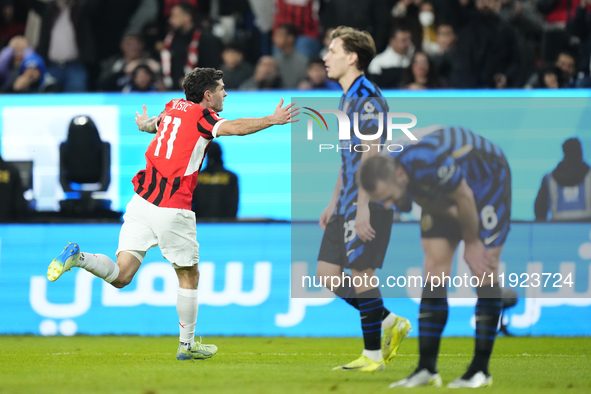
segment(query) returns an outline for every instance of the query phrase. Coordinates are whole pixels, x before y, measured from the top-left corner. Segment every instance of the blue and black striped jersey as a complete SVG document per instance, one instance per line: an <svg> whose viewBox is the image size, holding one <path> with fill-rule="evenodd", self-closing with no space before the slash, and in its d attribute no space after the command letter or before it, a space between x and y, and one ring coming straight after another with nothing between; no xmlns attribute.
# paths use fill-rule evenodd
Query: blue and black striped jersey
<svg viewBox="0 0 591 394"><path fill-rule="evenodd" d="M353 83L347 93L342 96L339 106L339 110L346 112L351 122L350 140L340 140L340 147L342 158L342 186L335 213L354 218L358 193L358 188L355 181L355 174L360 166L362 153L365 148L359 145L383 144L385 142L387 121L388 105L380 89L362 74ZM358 113L358 131L362 134L375 135L379 128L379 116L383 117L383 128L381 137L374 140L362 140L354 133L355 123L354 113Z"/></svg>
<svg viewBox="0 0 591 394"><path fill-rule="evenodd" d="M506 171L500 171L501 167L507 163L503 153L499 147L482 137L468 130L457 127L446 127L426 135L419 141L411 145L407 145L402 152L388 154L397 159L409 175L410 180L407 191L414 197L425 198L433 200L445 195L456 189L463 178L471 188L477 200L481 197L493 191L491 187L505 181Z"/></svg>

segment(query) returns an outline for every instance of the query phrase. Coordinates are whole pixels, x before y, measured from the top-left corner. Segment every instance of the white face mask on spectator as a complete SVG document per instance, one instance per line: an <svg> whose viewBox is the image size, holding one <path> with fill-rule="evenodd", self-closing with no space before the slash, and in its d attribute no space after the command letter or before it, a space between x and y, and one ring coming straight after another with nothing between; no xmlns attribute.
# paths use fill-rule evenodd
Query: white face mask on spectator
<svg viewBox="0 0 591 394"><path fill-rule="evenodd" d="M433 12L429 11L421 11L419 14L419 19L420 23L423 27L427 27L431 26L434 22L435 16Z"/></svg>

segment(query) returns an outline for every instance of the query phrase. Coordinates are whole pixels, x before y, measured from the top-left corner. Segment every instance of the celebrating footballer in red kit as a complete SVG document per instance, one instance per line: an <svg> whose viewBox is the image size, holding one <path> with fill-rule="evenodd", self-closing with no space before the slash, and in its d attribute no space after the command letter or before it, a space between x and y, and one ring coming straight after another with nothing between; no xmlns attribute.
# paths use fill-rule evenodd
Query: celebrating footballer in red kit
<svg viewBox="0 0 591 394"><path fill-rule="evenodd" d="M216 345L206 345L195 341L195 330L198 311L197 287L199 279L199 245L196 239L196 220L191 208L191 199L198 180L198 174L211 141L222 136L241 136L255 133L271 126L296 122L299 111L292 103L284 107L282 98L273 114L262 118L246 118L229 121L219 117L217 113L223 111L223 102L227 94L224 88L223 72L212 68L196 68L186 75L183 83L186 99L175 99L168 103L161 115L149 118L145 104L142 114L136 113L136 123L141 131L156 134L146 152L146 169L139 171L133 180L135 194L127 206L120 234L116 263L106 255L81 252L77 243L69 243L62 252L48 267L47 278L53 282L72 267L80 267L103 279L117 288L123 288L131 282L148 250L158 245L163 255L172 265L178 277L177 312L179 317L180 341L176 356L178 360L208 359L217 353Z"/></svg>

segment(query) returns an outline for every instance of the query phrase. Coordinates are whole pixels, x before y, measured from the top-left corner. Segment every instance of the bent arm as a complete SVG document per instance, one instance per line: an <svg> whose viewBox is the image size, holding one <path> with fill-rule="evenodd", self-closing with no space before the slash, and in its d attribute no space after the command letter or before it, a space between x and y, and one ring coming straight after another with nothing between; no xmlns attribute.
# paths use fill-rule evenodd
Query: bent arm
<svg viewBox="0 0 591 394"><path fill-rule="evenodd" d="M458 218L462 231L463 240L467 243L471 243L479 240L479 218L476 204L472 190L463 178L460 184L451 194L447 195L456 203L458 211Z"/></svg>
<svg viewBox="0 0 591 394"><path fill-rule="evenodd" d="M361 187L358 190L358 197L357 202L358 206L367 206L370 201L370 197L366 190ZM362 153L361 160L361 164L359 168L362 166L365 161L372 157L379 155L378 147L374 143L368 151ZM342 184L342 179L340 176L340 181Z"/></svg>
<svg viewBox="0 0 591 394"><path fill-rule="evenodd" d="M142 124L138 125L140 131L146 132L151 134L155 134L157 131L158 127L157 123L158 117L154 116L143 122Z"/></svg>
<svg viewBox="0 0 591 394"><path fill-rule="evenodd" d="M337 181L334 188L333 193L331 200L331 204L336 204L340 195L340 191L342 186L342 164L339 170Z"/></svg>
<svg viewBox="0 0 591 394"><path fill-rule="evenodd" d="M146 105L143 105L143 113L139 115L139 112L136 112L135 122L139 130L152 134L156 134L158 127L158 117L149 117L147 113L147 109Z"/></svg>

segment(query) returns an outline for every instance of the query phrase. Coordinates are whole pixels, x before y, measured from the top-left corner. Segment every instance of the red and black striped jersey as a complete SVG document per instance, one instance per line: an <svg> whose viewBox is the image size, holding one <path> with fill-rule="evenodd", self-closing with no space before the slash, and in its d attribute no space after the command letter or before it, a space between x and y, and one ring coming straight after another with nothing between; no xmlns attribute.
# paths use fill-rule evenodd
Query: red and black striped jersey
<svg viewBox="0 0 591 394"><path fill-rule="evenodd" d="M219 117L215 111L183 99L175 99L168 103L158 119L158 131L146 151L146 169L138 172L133 181L135 192L150 203L160 207L184 209L190 210L193 192L197 183L197 178L209 144L214 137L220 124L225 120Z"/></svg>
<svg viewBox="0 0 591 394"><path fill-rule="evenodd" d="M273 27L274 31L279 25L286 24L293 24L299 29L299 33L305 36L316 39L319 34L319 20L318 15L320 4L320 0L275 0L275 13Z"/></svg>

